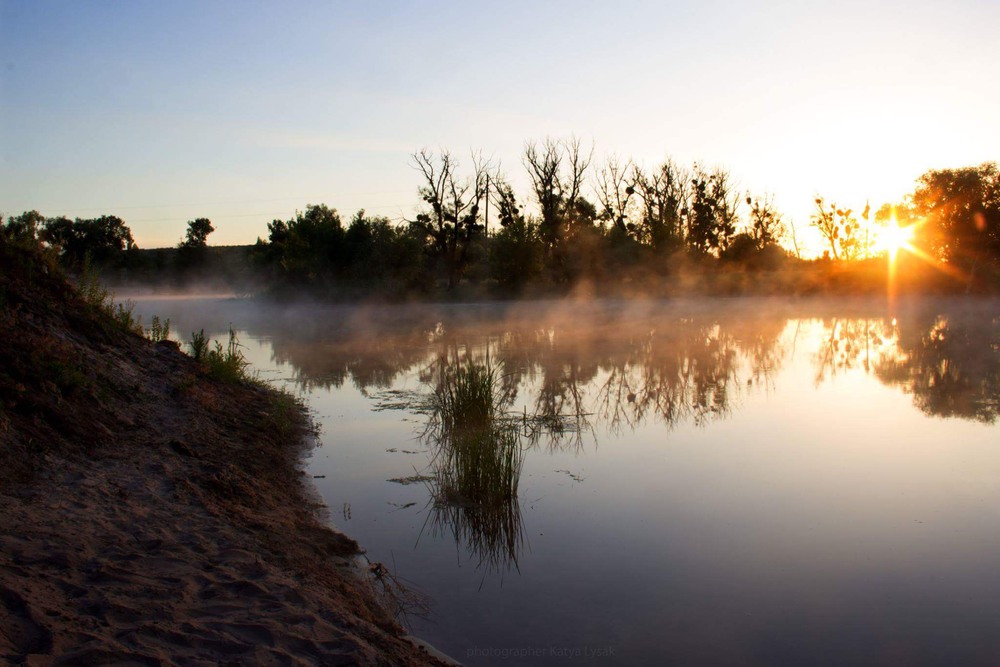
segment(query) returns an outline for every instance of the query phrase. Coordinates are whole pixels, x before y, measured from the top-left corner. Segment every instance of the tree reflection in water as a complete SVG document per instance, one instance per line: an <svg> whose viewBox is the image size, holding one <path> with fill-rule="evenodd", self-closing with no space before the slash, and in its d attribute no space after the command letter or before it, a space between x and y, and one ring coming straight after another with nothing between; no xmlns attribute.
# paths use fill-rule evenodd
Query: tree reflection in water
<svg viewBox="0 0 1000 667"><path fill-rule="evenodd" d="M837 375L854 370L871 373L881 382L913 395L915 406L927 415L994 423L1000 413L1000 319L996 305L991 302L956 303L943 307L939 304L918 304L897 318L830 318L825 321L814 353L817 386Z"/></svg>
<svg viewBox="0 0 1000 667"><path fill-rule="evenodd" d="M883 383L899 387L914 396L914 404L929 416L954 417L993 424L1000 413L1000 320L995 311L976 308L957 310L944 314L927 310L915 314L909 326L901 326L896 355L885 360L876 367L876 375Z"/></svg>
<svg viewBox="0 0 1000 667"><path fill-rule="evenodd" d="M292 363L297 379L306 389L352 383L362 391L378 395L403 376L419 378L423 396L392 404L429 415L425 435L433 455L429 463L431 506L427 525L434 534L449 534L488 571L516 570L525 541L517 486L526 452L535 449L546 451L580 450L601 431L617 438L652 421L671 429L685 423L703 427L733 414L752 391L780 391L775 379L790 357L813 366L816 386L859 372L913 395L915 406L929 415L994 423L1000 410L1000 313L994 301L963 304L920 302L891 319L878 304L851 310L820 306L777 313L766 308L702 309L689 314L667 308L633 317L594 309L574 318L537 313L525 318L483 311L475 317L454 318L431 316L332 333L291 331L271 335L275 358ZM465 374L467 380L489 376L489 418L458 428L447 417L449 406L436 398Z"/></svg>

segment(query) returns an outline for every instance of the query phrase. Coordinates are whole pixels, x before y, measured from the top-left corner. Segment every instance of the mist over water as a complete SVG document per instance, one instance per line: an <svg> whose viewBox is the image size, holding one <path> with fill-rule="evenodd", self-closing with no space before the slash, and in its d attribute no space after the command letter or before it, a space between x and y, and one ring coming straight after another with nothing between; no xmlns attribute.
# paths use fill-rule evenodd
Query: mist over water
<svg viewBox="0 0 1000 667"><path fill-rule="evenodd" d="M668 663L849 664L992 663L1000 651L993 620L999 592L1000 453L996 421L1000 407L1000 302L977 299L956 302L860 300L561 301L499 304L358 306L264 304L243 299L185 299L138 301L138 313L170 318L175 337L186 341L195 330L222 340L231 325L261 376L303 394L322 428L321 443L306 464L336 526L359 541L369 554L432 601L429 617L409 617L414 633L467 664L663 664ZM450 417L436 397L466 368L496 370L489 424L474 435L440 428ZM500 441L516 448L512 459L489 458Z"/></svg>

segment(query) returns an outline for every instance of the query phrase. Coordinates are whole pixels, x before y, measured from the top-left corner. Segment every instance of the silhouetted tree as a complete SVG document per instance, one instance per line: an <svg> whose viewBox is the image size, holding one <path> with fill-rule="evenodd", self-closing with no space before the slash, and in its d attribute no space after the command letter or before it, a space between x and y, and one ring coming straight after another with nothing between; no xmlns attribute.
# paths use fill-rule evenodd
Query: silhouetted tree
<svg viewBox="0 0 1000 667"><path fill-rule="evenodd" d="M769 246L779 244L786 235L786 229L781 215L774 206L773 197L767 195L755 197L748 195L745 201L750 208L748 231L757 250L763 250Z"/></svg>
<svg viewBox="0 0 1000 667"><path fill-rule="evenodd" d="M489 265L490 276L507 289L516 291L540 276L544 266L544 246L537 221L526 218L522 207L517 202L513 189L504 177L498 174L492 177L493 189L490 198L498 213L501 229L490 238Z"/></svg>
<svg viewBox="0 0 1000 667"><path fill-rule="evenodd" d="M811 224L816 227L830 247L830 256L836 260L857 260L867 255L870 250L871 240L862 228L852 209L842 209L832 202L827 208L822 197L816 197L815 202L816 208L811 218Z"/></svg>
<svg viewBox="0 0 1000 667"><path fill-rule="evenodd" d="M897 213L909 219L922 221L919 240L935 258L957 265L964 270L973 270L977 263L1000 261L1000 175L996 163L985 163L979 166L956 169L932 170L921 176L914 191Z"/></svg>
<svg viewBox="0 0 1000 667"><path fill-rule="evenodd" d="M366 215L364 210L359 210L351 220L345 235L345 252L348 262L345 275L348 281L359 287L391 293L400 293L419 285L426 272L422 261L423 243L411 227L397 227L384 217L371 217Z"/></svg>
<svg viewBox="0 0 1000 667"><path fill-rule="evenodd" d="M684 243L683 213L687 204L687 175L672 162L668 160L647 174L637 166L633 170L632 185L641 203L641 210L640 222L643 240L658 251L671 251L679 249Z"/></svg>
<svg viewBox="0 0 1000 667"><path fill-rule="evenodd" d="M269 223L269 244L259 242L255 250L259 257L272 266L278 278L285 282L299 285L328 286L333 282L339 266L343 265L344 245L344 230L337 210L321 205L307 205L305 211L297 211L295 217L287 221L275 220Z"/></svg>
<svg viewBox="0 0 1000 667"><path fill-rule="evenodd" d="M207 251L207 237L215 230L208 218L200 218L189 221L185 239L178 243L177 266L182 272L191 270L195 267L204 265Z"/></svg>
<svg viewBox="0 0 1000 667"><path fill-rule="evenodd" d="M420 196L429 209L419 214L410 224L424 234L430 245L431 253L442 266L449 289L454 288L462 277L471 259L473 245L485 228L479 222L480 208L486 194L487 175L489 165L478 155L472 155L473 171L471 176L463 179L457 175L458 164L451 154L445 150L438 156L427 150L421 150L412 156L414 165L421 173L424 183L419 189Z"/></svg>
<svg viewBox="0 0 1000 667"><path fill-rule="evenodd" d="M65 266L75 269L82 267L88 258L98 266L107 266L123 262L125 253L136 248L130 229L120 217L109 215L91 219L76 218L73 222L64 217L46 219L44 226L39 235L41 240L59 249L61 260Z"/></svg>
<svg viewBox="0 0 1000 667"><path fill-rule="evenodd" d="M192 249L195 248L203 248L207 246L207 237L216 230L208 218L199 218L188 222L188 227L186 231L186 238L180 243L180 247Z"/></svg>
<svg viewBox="0 0 1000 667"><path fill-rule="evenodd" d="M45 219L43 215L36 210L22 212L20 216L10 216L2 228L3 235L9 240L17 242L33 242L37 240L39 230L43 226Z"/></svg>
<svg viewBox="0 0 1000 667"><path fill-rule="evenodd" d="M600 218L615 227L623 234L627 234L640 241L642 240L641 230L630 217L635 189L631 179L633 167L631 161L621 162L617 157L611 156L605 163L598 172L596 190L597 197L601 207Z"/></svg>
<svg viewBox="0 0 1000 667"><path fill-rule="evenodd" d="M591 162L592 150L584 153L578 138L562 141L547 139L539 146L536 142L529 142L524 149L523 161L531 180L533 193L538 204L540 216L539 229L550 258L556 251L560 242L569 234L573 225L584 222L587 216L581 216L578 201L581 197L586 172Z"/></svg>
<svg viewBox="0 0 1000 667"><path fill-rule="evenodd" d="M694 169L687 213L687 240L691 249L700 254L717 254L725 249L735 233L739 200L731 184L731 178L726 171L718 168L708 172L696 164Z"/></svg>

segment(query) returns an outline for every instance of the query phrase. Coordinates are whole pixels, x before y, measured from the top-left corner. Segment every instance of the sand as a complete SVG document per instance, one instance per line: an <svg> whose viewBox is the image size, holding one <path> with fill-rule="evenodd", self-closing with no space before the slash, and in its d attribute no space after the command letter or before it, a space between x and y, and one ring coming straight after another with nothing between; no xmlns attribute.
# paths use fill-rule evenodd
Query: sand
<svg viewBox="0 0 1000 667"><path fill-rule="evenodd" d="M299 465L309 441L308 421L297 403L264 387L219 382L171 343L155 344L111 324L99 310L81 300L55 272L0 244L0 340L0 524L0 663L38 665L436 665L445 663L411 640L380 602L374 583L357 564L358 544L324 524Z"/></svg>

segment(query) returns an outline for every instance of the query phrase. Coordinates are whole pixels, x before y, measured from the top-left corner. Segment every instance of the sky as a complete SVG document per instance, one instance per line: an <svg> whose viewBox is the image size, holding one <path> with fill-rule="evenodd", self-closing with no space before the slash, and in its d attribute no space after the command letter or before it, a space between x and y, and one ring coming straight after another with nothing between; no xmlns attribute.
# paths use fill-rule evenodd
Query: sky
<svg viewBox="0 0 1000 667"><path fill-rule="evenodd" d="M816 195L857 210L902 198L927 169L966 166L1000 159L1000 39L1000 1L814 2L519 2L78 2L0 0L0 213L37 209L47 216L120 215L132 229L140 248L176 245L191 218L210 217L216 228L211 244L253 243L273 218L287 219L310 203L327 203L347 218L358 209L400 220L414 215L420 178L408 157L419 148L449 149L463 161L476 148L500 164L522 198L528 199L527 177L520 158L526 140L575 136L594 148L595 164L614 154L651 168L664 159L725 167L744 191L773 195L777 206L808 241L808 220Z"/></svg>

